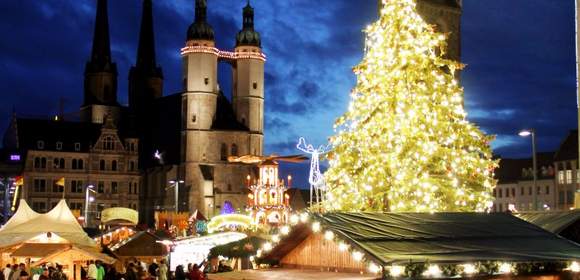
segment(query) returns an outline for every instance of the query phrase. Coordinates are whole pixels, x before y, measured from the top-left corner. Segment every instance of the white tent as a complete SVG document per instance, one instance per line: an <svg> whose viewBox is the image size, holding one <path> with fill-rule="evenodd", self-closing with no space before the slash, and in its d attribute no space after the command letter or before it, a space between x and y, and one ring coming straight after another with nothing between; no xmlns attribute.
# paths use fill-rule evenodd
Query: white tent
<svg viewBox="0 0 580 280"><path fill-rule="evenodd" d="M5 230L8 229L12 228L25 222L33 219L42 214L40 214L31 209L30 207L24 199L20 199L18 209L6 224L0 228L0 233Z"/></svg>
<svg viewBox="0 0 580 280"><path fill-rule="evenodd" d="M26 203L21 202L20 206L17 212L0 231L0 248L3 248L20 244L28 241L42 235L48 236L48 232L56 235L74 245L85 247L96 247L96 243L85 233L68 207L63 198L52 210L45 214L39 214L31 210Z"/></svg>

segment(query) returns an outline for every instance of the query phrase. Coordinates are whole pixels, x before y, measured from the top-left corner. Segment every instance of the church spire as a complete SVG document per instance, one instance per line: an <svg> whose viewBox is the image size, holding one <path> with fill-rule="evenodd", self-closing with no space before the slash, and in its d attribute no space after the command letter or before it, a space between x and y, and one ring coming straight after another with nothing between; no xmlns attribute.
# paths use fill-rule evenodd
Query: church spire
<svg viewBox="0 0 580 280"><path fill-rule="evenodd" d="M107 105L118 106L117 99L117 71L116 64L112 62L110 43L109 26L108 21L107 0L97 0L96 16L93 41L93 45L90 59L86 64L85 70L84 91L84 105Z"/></svg>
<svg viewBox="0 0 580 280"><path fill-rule="evenodd" d="M201 40L214 41L214 32L212 28L207 21L207 0L195 0L195 18L193 23L189 27L187 33L187 40Z"/></svg>
<svg viewBox="0 0 580 280"><path fill-rule="evenodd" d="M242 30L238 34L236 38L236 46L250 46L261 47L261 41L259 33L254 29L254 8L250 5L250 1L248 0L246 5L243 9L243 21Z"/></svg>
<svg viewBox="0 0 580 280"><path fill-rule="evenodd" d="M109 34L108 13L107 8L107 0L98 0L97 5L97 10L94 33L93 44L91 58L91 62L96 63L103 65L111 63L110 37Z"/></svg>
<svg viewBox="0 0 580 280"><path fill-rule="evenodd" d="M156 67L156 60L154 39L153 22L152 0L143 0L143 7L141 24L137 57L136 66L142 68L149 68L151 69Z"/></svg>
<svg viewBox="0 0 580 280"><path fill-rule="evenodd" d="M129 105L137 113L150 106L153 100L162 96L163 75L161 67L157 65L156 60L154 34L153 21L153 0L143 0L143 7L137 55L136 64L130 69L129 76Z"/></svg>

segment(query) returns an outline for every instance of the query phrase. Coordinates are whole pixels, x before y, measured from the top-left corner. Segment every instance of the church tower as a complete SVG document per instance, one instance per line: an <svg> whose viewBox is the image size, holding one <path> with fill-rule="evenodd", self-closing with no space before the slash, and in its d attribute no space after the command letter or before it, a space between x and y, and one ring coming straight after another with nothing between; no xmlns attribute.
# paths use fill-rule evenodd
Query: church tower
<svg viewBox="0 0 580 280"><path fill-rule="evenodd" d="M218 52L215 48L214 33L213 29L207 22L207 4L206 0L195 0L195 21L188 27L186 46L191 47L189 52L183 53L183 81L184 93L182 96L182 116L184 117L182 125L184 131L199 130L210 130L215 114L218 94L217 77L217 70ZM190 158L190 153L186 152L186 157ZM186 149L190 148L191 144Z"/></svg>
<svg viewBox="0 0 580 280"><path fill-rule="evenodd" d="M143 7L136 64L130 69L129 78L129 105L132 110L137 116L139 122L143 116L142 111L146 111L155 99L162 97L163 77L162 68L158 66L156 60L154 35L153 20L153 15L152 0L143 0Z"/></svg>
<svg viewBox="0 0 580 280"><path fill-rule="evenodd" d="M248 128L250 132L250 153L254 155L261 155L263 144L264 84L264 66L265 60L262 52L260 35L254 28L254 10L248 1L246 6L243 9L243 24L242 28L237 35L235 51L237 58L233 72L233 76L234 83L232 101L237 120Z"/></svg>
<svg viewBox="0 0 580 280"><path fill-rule="evenodd" d="M96 123L103 123L105 116L109 116L116 122L118 122L120 113L120 107L117 101L117 68L111 57L107 4L107 0L98 0L92 51L90 60L86 64L85 68L84 91L84 101L81 107L81 117L82 121Z"/></svg>

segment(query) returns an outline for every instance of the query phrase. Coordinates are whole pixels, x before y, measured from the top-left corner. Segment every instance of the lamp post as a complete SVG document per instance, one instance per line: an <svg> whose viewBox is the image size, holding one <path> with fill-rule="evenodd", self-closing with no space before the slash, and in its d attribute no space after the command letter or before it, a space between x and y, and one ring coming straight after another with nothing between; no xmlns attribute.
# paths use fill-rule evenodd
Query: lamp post
<svg viewBox="0 0 580 280"><path fill-rule="evenodd" d="M178 200L179 188L179 184L183 184L184 182L183 180L179 180L175 179L176 180L171 180L168 182L175 185L175 193L174 191L175 199L175 211L177 214L178 210Z"/></svg>
<svg viewBox="0 0 580 280"><path fill-rule="evenodd" d="M533 210L537 211L538 210L537 195L537 169L536 148L536 139L535 130L533 129L527 129L519 132L519 136L526 137L531 135L532 145L532 149L533 171L533 204L534 202Z"/></svg>
<svg viewBox="0 0 580 280"><path fill-rule="evenodd" d="M88 220L89 217L88 216L89 209L90 197L89 192L91 191L95 193L96 193L93 185L89 185L86 187L85 200L85 209L84 213L85 223L85 227L87 227L89 223Z"/></svg>

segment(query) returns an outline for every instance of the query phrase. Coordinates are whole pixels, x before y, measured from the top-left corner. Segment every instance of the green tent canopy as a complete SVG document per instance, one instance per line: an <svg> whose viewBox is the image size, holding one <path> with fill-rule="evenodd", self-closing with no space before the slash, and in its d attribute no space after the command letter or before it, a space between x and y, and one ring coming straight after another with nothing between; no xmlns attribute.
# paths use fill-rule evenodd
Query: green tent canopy
<svg viewBox="0 0 580 280"><path fill-rule="evenodd" d="M423 262L438 263L456 263L494 261L521 262L546 262L575 260L580 259L580 246L554 234L509 214L501 213L486 214L481 213L327 213L325 214L312 214L310 218L321 223L322 233L327 230L332 231L337 238L360 250L378 264L385 265ZM311 227L301 224L265 256L268 259L281 259L311 234Z"/></svg>

